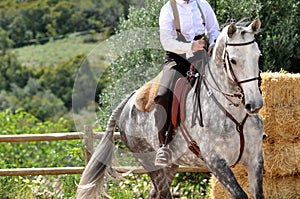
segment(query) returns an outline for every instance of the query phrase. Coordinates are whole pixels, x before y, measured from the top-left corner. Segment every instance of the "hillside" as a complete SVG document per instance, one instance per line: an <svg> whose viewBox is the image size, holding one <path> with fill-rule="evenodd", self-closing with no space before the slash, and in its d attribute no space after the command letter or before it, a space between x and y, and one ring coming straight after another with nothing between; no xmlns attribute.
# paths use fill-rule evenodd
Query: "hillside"
<svg viewBox="0 0 300 199"><path fill-rule="evenodd" d="M38 67L41 66L51 66L56 65L59 63L68 61L70 58L74 57L79 54L83 54L87 55L94 49L95 49L102 37L99 33L98 35L71 36L60 40L55 40L44 44L36 45L31 45L14 49L13 50L17 57L20 63L24 66ZM91 40L95 40L92 42L86 42L87 40Z"/></svg>

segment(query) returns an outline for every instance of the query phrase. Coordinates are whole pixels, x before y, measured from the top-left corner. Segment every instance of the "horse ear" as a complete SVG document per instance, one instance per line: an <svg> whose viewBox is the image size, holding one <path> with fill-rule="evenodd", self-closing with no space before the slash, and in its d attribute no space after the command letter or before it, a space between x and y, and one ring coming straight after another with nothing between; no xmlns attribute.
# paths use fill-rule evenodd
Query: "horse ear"
<svg viewBox="0 0 300 199"><path fill-rule="evenodd" d="M254 34L258 33L260 29L261 23L260 19L258 18L256 18L250 25L251 28Z"/></svg>
<svg viewBox="0 0 300 199"><path fill-rule="evenodd" d="M232 23L229 27L227 33L229 38L231 38L236 31L237 29L235 23Z"/></svg>

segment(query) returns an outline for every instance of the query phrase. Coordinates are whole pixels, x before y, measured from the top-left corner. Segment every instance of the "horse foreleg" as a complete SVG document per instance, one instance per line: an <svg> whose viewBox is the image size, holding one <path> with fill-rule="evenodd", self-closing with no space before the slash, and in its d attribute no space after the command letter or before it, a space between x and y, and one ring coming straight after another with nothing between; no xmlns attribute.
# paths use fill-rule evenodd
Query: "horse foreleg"
<svg viewBox="0 0 300 199"><path fill-rule="evenodd" d="M207 165L211 171L219 181L230 193L234 199L248 199L248 198L247 194L246 194L238 183L230 167L226 161L216 155L210 157L209 161L205 161Z"/></svg>
<svg viewBox="0 0 300 199"><path fill-rule="evenodd" d="M177 172L177 170L179 166L175 164L173 164L169 167L165 167L164 170L165 168L165 173L166 173L169 186L170 186Z"/></svg>
<svg viewBox="0 0 300 199"><path fill-rule="evenodd" d="M262 152L260 152L255 159L250 162L251 163L246 164L247 169L249 174L250 188L253 195L254 199L264 199L263 188L263 165L264 161Z"/></svg>
<svg viewBox="0 0 300 199"><path fill-rule="evenodd" d="M149 177L150 176L152 184L151 183L151 187L149 195L149 199L171 199L172 197L172 195L170 191L168 180L168 178L164 169L163 168L161 169L149 172L148 173Z"/></svg>

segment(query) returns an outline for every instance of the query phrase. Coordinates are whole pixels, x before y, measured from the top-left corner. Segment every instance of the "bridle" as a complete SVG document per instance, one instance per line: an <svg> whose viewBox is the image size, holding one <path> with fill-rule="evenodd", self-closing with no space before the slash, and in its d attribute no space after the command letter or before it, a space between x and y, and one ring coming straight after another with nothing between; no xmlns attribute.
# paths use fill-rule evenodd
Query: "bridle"
<svg viewBox="0 0 300 199"><path fill-rule="evenodd" d="M241 84L257 80L259 80L259 76L240 81L237 78L234 72L230 59L228 51L226 49L227 46L242 46L249 45L256 42L256 41L254 38L252 41L241 43L229 43L227 40L225 43L224 55L223 60L225 71L227 72L226 60L228 64L229 71L232 77L234 82L241 90L242 92Z"/></svg>

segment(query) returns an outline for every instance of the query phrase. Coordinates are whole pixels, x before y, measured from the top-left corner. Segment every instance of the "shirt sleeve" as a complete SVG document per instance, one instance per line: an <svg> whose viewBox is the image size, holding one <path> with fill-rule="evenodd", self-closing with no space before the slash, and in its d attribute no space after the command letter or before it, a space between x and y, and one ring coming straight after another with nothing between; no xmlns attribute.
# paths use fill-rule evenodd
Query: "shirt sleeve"
<svg viewBox="0 0 300 199"><path fill-rule="evenodd" d="M219 30L219 26L215 13L209 3L206 1L200 0L201 4L206 8L204 12L205 12L206 22L206 29L209 40L210 46L215 44L215 42L218 37L220 33Z"/></svg>
<svg viewBox="0 0 300 199"><path fill-rule="evenodd" d="M177 36L174 23L174 17L172 11L172 9L170 10L171 5L167 3L167 4L163 6L160 12L159 22L160 36L160 41L164 50L173 52L179 54L188 53L192 53L192 44L190 41L189 43L183 42L176 40Z"/></svg>

